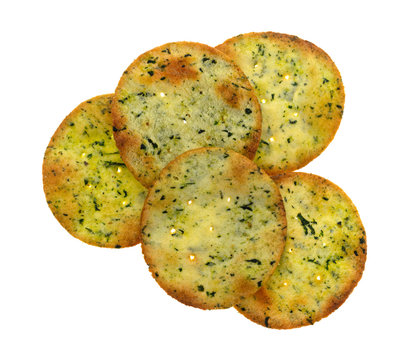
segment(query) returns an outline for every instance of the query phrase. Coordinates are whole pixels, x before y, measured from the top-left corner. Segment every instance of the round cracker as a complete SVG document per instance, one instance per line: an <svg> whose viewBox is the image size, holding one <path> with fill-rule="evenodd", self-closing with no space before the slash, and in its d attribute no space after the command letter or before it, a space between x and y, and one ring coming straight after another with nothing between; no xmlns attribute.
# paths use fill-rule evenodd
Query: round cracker
<svg viewBox="0 0 409 360"><path fill-rule="evenodd" d="M321 49L309 42L294 36L269 32L249 33L232 38L217 47L233 59L250 79L261 104L263 119L262 137L254 161L271 175L292 171L303 167L319 155L331 142L339 126L342 117L345 97L343 83L339 72L331 58Z"/></svg>
<svg viewBox="0 0 409 360"><path fill-rule="evenodd" d="M148 51L137 58L124 73L116 89L113 108L116 142L124 161L138 180L146 186L150 186L163 167L177 156L191 149L209 146L217 146L234 150L250 158L254 157L260 139L261 125L261 112L256 95L245 75L224 53L206 45L189 42L178 42L166 44Z"/></svg>
<svg viewBox="0 0 409 360"><path fill-rule="evenodd" d="M360 280L365 266L367 245L365 231L356 208L350 199L339 187L327 180L316 175L301 173L292 173L279 176L275 180L283 197L287 218L287 239L284 251L277 268L270 278L256 294L240 301L236 308L249 319L267 327L279 329L287 329L309 325L327 316L338 308L346 299Z"/></svg>
<svg viewBox="0 0 409 360"><path fill-rule="evenodd" d="M283 250L286 230L286 220L282 200L277 187L270 177L247 158L235 152L220 148L201 148L184 153L165 167L151 189L146 199L141 218L142 238L142 248L146 261L153 276L162 288L171 296L187 305L207 309L228 308L235 304L241 296L252 294L258 289L275 268Z"/></svg>
<svg viewBox="0 0 409 360"><path fill-rule="evenodd" d="M43 178L44 190L48 204L55 217L68 232L75 237L89 244L104 247L117 248L135 245L140 241L139 234L139 226L140 214L147 191L132 175L126 167L121 159L113 137L111 109L112 95L102 95L82 103L66 117L54 134L46 150L43 165Z"/></svg>

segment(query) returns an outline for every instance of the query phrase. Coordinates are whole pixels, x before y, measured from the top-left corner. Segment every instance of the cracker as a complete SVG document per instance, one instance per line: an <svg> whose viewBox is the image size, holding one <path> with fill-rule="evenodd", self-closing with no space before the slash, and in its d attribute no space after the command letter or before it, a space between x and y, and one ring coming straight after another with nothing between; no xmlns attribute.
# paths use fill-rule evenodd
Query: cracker
<svg viewBox="0 0 409 360"><path fill-rule="evenodd" d="M129 168L140 182L147 186L151 185L163 167L177 156L191 149L209 146L217 146L234 150L250 158L254 157L260 139L261 123L261 111L255 93L245 75L225 54L206 45L189 42L179 42L162 45L139 56L124 73L116 89L113 109L116 141L122 157Z"/></svg>
<svg viewBox="0 0 409 360"><path fill-rule="evenodd" d="M231 38L216 48L226 53L238 64L251 81L261 104L263 123L261 141L254 160L256 164L272 175L296 170L304 166L320 154L332 140L339 126L343 112L345 95L340 73L331 59L324 51L313 44L294 36L269 32L263 33L250 33Z"/></svg>
<svg viewBox="0 0 409 360"><path fill-rule="evenodd" d="M352 202L341 189L329 181L316 175L301 173L292 173L279 176L275 180L283 197L287 218L287 239L284 251L277 269L256 294L240 301L236 308L249 319L267 327L282 329L294 328L311 324L327 316L338 308L350 294L362 276L366 259L366 235L358 213Z"/></svg>
<svg viewBox="0 0 409 360"><path fill-rule="evenodd" d="M235 152L220 148L201 148L184 153L164 168L159 178L149 191L141 216L142 248L146 261L153 276L162 288L171 296L185 304L205 309L228 308L235 304L241 296L252 294L258 289L275 268L283 250L286 230L286 221L282 200L276 184L249 159Z"/></svg>
<svg viewBox="0 0 409 360"><path fill-rule="evenodd" d="M112 95L103 95L91 99L81 104L66 117L54 134L45 153L43 165L43 181L45 194L49 206L54 215L64 228L73 236L89 244L103 247L120 248L134 245L139 242L139 226L140 214L147 191L132 175L125 166L121 159L113 138L111 108Z"/></svg>

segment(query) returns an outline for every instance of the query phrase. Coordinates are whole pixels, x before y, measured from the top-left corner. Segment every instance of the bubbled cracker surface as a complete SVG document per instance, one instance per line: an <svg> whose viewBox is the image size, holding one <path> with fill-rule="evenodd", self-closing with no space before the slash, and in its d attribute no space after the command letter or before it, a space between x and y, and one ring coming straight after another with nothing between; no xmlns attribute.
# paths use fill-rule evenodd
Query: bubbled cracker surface
<svg viewBox="0 0 409 360"><path fill-rule="evenodd" d="M261 112L255 93L242 71L222 53L208 46L196 43L181 42L163 45L139 56L124 73L116 90L114 110L116 132L115 137L123 159L134 174L143 184L150 185L163 167L177 156L191 149L208 146L218 146L234 150L253 159L259 141L261 128Z"/></svg>
<svg viewBox="0 0 409 360"><path fill-rule="evenodd" d="M139 240L139 224L140 214L147 191L132 175L126 167L121 159L113 138L111 108L112 95L104 95L85 102L78 106L63 122L54 134L46 151L43 166L43 175L44 189L48 204L56 218L72 235L89 244L105 247L121 247L135 245Z"/></svg>
<svg viewBox="0 0 409 360"><path fill-rule="evenodd" d="M151 189L146 201L142 216L142 249L153 276L167 293L185 304L207 309L231 307L238 300L239 296L254 293L276 266L284 245L286 221L281 198L274 182L248 159L234 152L218 148L193 150L179 157L164 169L159 179Z"/></svg>
<svg viewBox="0 0 409 360"><path fill-rule="evenodd" d="M232 38L217 47L231 57L241 68L248 77L255 90L261 105L263 119L262 136L254 161L271 175L295 170L305 165L320 154L332 140L338 128L342 116L345 96L341 77L335 65L326 53L314 45L295 36L273 33L251 33Z"/></svg>
<svg viewBox="0 0 409 360"><path fill-rule="evenodd" d="M274 328L292 328L311 324L330 314L344 302L361 277L366 259L366 238L364 229L356 209L351 201L343 191L329 181L315 175L300 173L293 173L280 176L275 179L283 198L287 217L287 240L280 263L271 277L255 295L240 301L237 309L250 319L263 325Z"/></svg>

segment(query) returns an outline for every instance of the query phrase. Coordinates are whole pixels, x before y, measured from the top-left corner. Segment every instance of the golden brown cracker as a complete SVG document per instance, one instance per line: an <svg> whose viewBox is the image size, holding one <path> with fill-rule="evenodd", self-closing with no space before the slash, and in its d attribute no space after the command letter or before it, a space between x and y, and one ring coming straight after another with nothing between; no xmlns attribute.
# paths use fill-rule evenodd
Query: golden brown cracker
<svg viewBox="0 0 409 360"><path fill-rule="evenodd" d="M135 245L139 242L139 226L140 214L147 191L131 174L121 159L113 137L113 129L111 111L112 95L101 95L82 103L66 117L54 134L46 150L43 165L43 178L44 190L48 204L54 215L64 228L73 236L89 244L104 247L117 248Z"/></svg>
<svg viewBox="0 0 409 360"><path fill-rule="evenodd" d="M177 156L191 149L209 146L218 146L234 150L252 159L259 144L261 128L261 111L255 93L243 72L222 52L203 44L188 42L177 42L163 45L153 49L141 55L130 65L121 78L115 93L113 109L116 141L125 163L139 181L147 186L151 185L163 167Z"/></svg>
<svg viewBox="0 0 409 360"><path fill-rule="evenodd" d="M235 304L241 296L249 295L257 291L276 266L284 246L286 223L282 200L277 187L273 181L249 159L235 152L220 148L200 148L182 154L164 168L147 196L141 218L142 240L142 249L147 263L152 274L161 287L170 295L185 304L205 309L227 308Z"/></svg>
<svg viewBox="0 0 409 360"><path fill-rule="evenodd" d="M358 213L354 205L347 195L337 186L329 181L316 175L301 173L288 173L275 178L284 201L287 219L287 239L284 251L278 266L273 274L256 294L242 299L236 307L246 317L266 327L281 329L288 329L312 324L327 316L338 308L346 299L360 280L364 269L366 258L366 234Z"/></svg>
<svg viewBox="0 0 409 360"><path fill-rule="evenodd" d="M261 105L263 120L261 141L254 160L259 166L272 175L288 172L301 168L318 156L331 142L339 126L343 114L345 95L341 76L333 61L323 50L311 43L294 36L270 32L242 34L227 40L216 48L224 52L234 60L248 77L254 88Z"/></svg>

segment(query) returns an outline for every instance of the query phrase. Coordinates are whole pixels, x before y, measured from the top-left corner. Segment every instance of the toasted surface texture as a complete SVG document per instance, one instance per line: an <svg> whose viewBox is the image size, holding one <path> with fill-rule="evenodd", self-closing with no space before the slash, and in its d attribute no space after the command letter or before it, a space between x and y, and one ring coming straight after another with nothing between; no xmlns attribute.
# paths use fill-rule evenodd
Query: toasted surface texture
<svg viewBox="0 0 409 360"><path fill-rule="evenodd" d="M240 296L249 295L255 292L276 267L284 246L286 227L286 222L282 200L277 187L273 181L249 159L235 152L220 148L201 148L184 153L164 168L158 180L150 190L143 209L141 222L142 236L142 249L147 263L153 276L164 290L170 295L185 304L205 309L228 308L235 304Z"/></svg>
<svg viewBox="0 0 409 360"><path fill-rule="evenodd" d="M361 278L366 259L366 235L357 210L346 194L338 187L326 179L311 174L299 173L291 173L274 178L284 199L288 227L286 245L278 266L273 274L256 294L240 301L236 308L248 318L266 327L285 329L309 325L327 316L343 303Z"/></svg>
<svg viewBox="0 0 409 360"><path fill-rule="evenodd" d="M263 120L262 137L254 161L271 175L295 170L304 166L320 154L332 140L339 126L343 111L345 95L340 73L331 59L325 52L313 44L294 36L269 32L244 34L230 39L215 48L224 52L235 61L249 78L256 92L261 105Z"/></svg>
<svg viewBox="0 0 409 360"><path fill-rule="evenodd" d="M139 226L140 214L147 191L132 175L126 167L121 159L113 137L111 109L112 95L103 95L91 99L81 104L66 117L54 134L46 150L43 165L43 185L48 204L53 213L62 226L75 237L89 244L104 247L118 248L135 245L140 241L139 234Z"/></svg>
<svg viewBox="0 0 409 360"><path fill-rule="evenodd" d="M225 54L206 45L188 42L179 42L164 45L153 49L139 56L124 73L116 90L113 109L116 141L122 157L130 170L145 186L150 186L163 167L177 156L191 149L208 146L217 146L234 150L248 157L253 158L259 143L261 128L261 111L255 93L245 75Z"/></svg>

